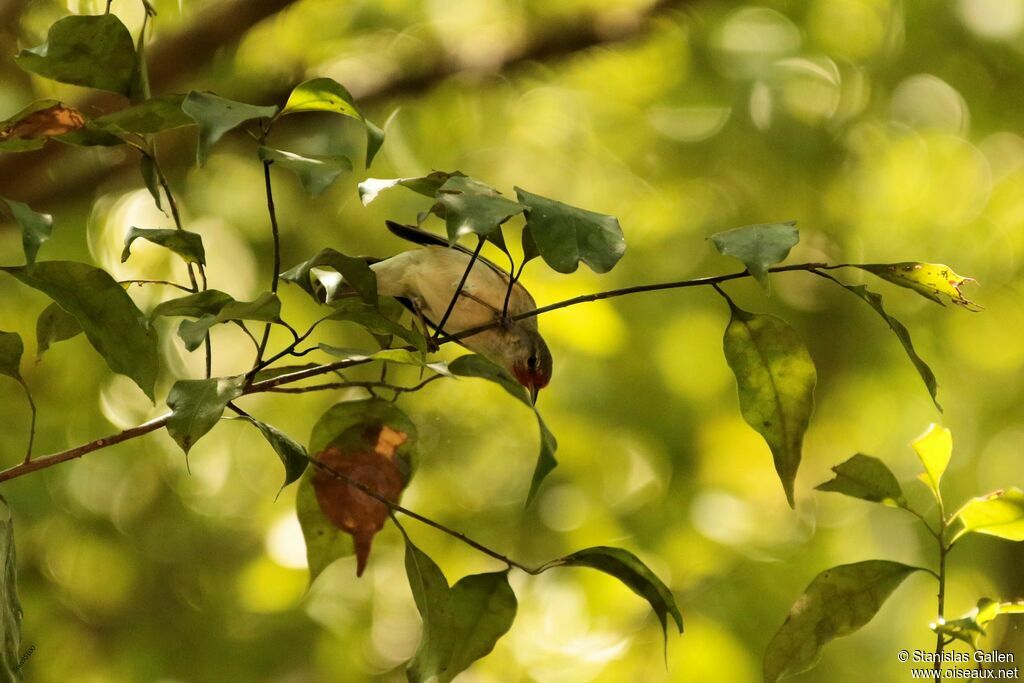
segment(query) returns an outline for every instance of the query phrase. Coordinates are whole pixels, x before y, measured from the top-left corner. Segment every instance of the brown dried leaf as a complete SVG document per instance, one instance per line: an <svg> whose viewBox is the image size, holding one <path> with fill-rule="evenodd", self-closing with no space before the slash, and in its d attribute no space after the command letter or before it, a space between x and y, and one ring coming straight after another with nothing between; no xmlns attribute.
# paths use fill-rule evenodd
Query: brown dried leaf
<svg viewBox="0 0 1024 683"><path fill-rule="evenodd" d="M10 123L0 131L0 141L11 139L35 139L62 135L84 127L86 122L82 114L76 110L58 103L52 106L33 112L24 117Z"/></svg>
<svg viewBox="0 0 1024 683"><path fill-rule="evenodd" d="M336 472L378 493L388 500L397 503L404 485L400 470L394 461L396 449L409 438L403 433L387 426L375 425L367 428L362 435L361 442L347 447L331 446L317 455L317 460L331 470L318 467L312 480L321 511L334 525L353 536L357 561L357 576L361 576L366 566L373 538L383 527L389 515L388 506L334 474Z"/></svg>

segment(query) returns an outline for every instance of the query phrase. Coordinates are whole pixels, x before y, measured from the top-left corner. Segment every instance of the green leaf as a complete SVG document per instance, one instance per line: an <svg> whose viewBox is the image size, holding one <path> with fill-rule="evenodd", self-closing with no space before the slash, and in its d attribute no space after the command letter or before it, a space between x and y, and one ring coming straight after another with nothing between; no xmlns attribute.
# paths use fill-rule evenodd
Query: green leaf
<svg viewBox="0 0 1024 683"><path fill-rule="evenodd" d="M153 134L168 130L195 125L197 121L183 110L185 96L178 94L172 94L155 97L113 113L95 119L93 123L103 129L115 133Z"/></svg>
<svg viewBox="0 0 1024 683"><path fill-rule="evenodd" d="M968 644L974 649L978 650L978 642L981 637L987 635L987 626L1000 615L1007 614L1024 614L1024 602L1001 602L987 598L982 598L973 609L960 618L953 620L939 622L931 625L932 629L938 633L958 639Z"/></svg>
<svg viewBox="0 0 1024 683"><path fill-rule="evenodd" d="M528 226L523 229L521 236L521 246L523 254L523 264L527 263L540 255L540 252L532 233Z"/></svg>
<svg viewBox="0 0 1024 683"><path fill-rule="evenodd" d="M335 303L335 311L328 316L327 320L350 322L361 326L376 336L395 336L407 342L422 353L426 352L427 344L425 339L420 332L406 328L385 315L376 307L368 305L355 299L344 299Z"/></svg>
<svg viewBox="0 0 1024 683"><path fill-rule="evenodd" d="M12 137L8 138L0 139L0 152L21 152L34 151L40 149L45 146L47 137L29 138L22 138Z"/></svg>
<svg viewBox="0 0 1024 683"><path fill-rule="evenodd" d="M976 533L994 536L1011 541L1024 541L1024 490L1016 487L1010 487L969 501L954 515L954 519L959 520L963 526L954 536L953 541L968 533Z"/></svg>
<svg viewBox="0 0 1024 683"><path fill-rule="evenodd" d="M268 147L261 146L258 151L259 158L264 161L272 162L295 173L298 177L303 188L310 196L316 197L322 194L334 181L341 173L352 171L352 163L347 157L339 155L330 156L312 155L304 156L289 152Z"/></svg>
<svg viewBox="0 0 1024 683"><path fill-rule="evenodd" d="M535 498L543 481L558 465L555 455L557 448L557 440L547 426L531 400L527 390L499 366L480 355L471 354L460 357L451 362L448 367L451 373L456 376L480 378L497 383L507 392L532 409L537 419L540 438L540 452L526 500L526 506L530 505Z"/></svg>
<svg viewBox="0 0 1024 683"><path fill-rule="evenodd" d="M157 13L148 0L142 0L144 12L143 21L136 40L135 49L135 66L129 88L129 97L132 103L137 103L147 100L151 97L151 90L146 56L147 28L151 19Z"/></svg>
<svg viewBox="0 0 1024 683"><path fill-rule="evenodd" d="M304 537L311 585L325 568L337 560L354 554L355 550L352 536L333 524L325 515L321 509L312 482L313 468L309 468L299 481L296 497L296 512Z"/></svg>
<svg viewBox="0 0 1024 683"><path fill-rule="evenodd" d="M789 504L794 507L794 482L801 458L802 443L813 409L813 392L816 381L816 372L814 363L796 331L784 321L774 316L749 313L740 309L730 299L731 317L724 338L724 350L727 361L737 380L741 412L746 422L764 437L773 455L776 470L782 482Z"/></svg>
<svg viewBox="0 0 1024 683"><path fill-rule="evenodd" d="M129 95L136 61L134 44L128 29L113 13L94 16L70 16L59 20L50 27L46 42L36 47L21 51L15 60L22 69L59 82L111 91Z"/></svg>
<svg viewBox="0 0 1024 683"><path fill-rule="evenodd" d="M5 681L21 681L21 676L19 670L21 665L19 652L21 643L21 627L23 614L17 592L17 567L13 520L10 510L5 499L0 495L0 500L3 504L7 515L0 531L0 556L3 562L2 574L0 579L0 644L0 678Z"/></svg>
<svg viewBox="0 0 1024 683"><path fill-rule="evenodd" d="M417 177L385 179L369 178L358 184L358 191L361 202L365 206L375 200L380 192L399 186L404 187L427 197L434 198L441 186L452 177L465 176L460 171L451 172L435 171L425 176Z"/></svg>
<svg viewBox="0 0 1024 683"><path fill-rule="evenodd" d="M454 628L454 648L448 665L438 679L439 683L448 683L475 662L490 653L499 639L511 628L517 611L517 599L508 581L508 571L464 576L451 589L451 600Z"/></svg>
<svg viewBox="0 0 1024 683"><path fill-rule="evenodd" d="M671 616L678 629L679 633L683 633L683 620L671 591L656 575L633 554L625 549L601 546L581 550L554 562L551 566L580 566L593 568L618 579L627 587L650 604L658 618L663 631L663 636L667 639L668 616Z"/></svg>
<svg viewBox="0 0 1024 683"><path fill-rule="evenodd" d="M24 349L23 343L20 335L14 332L8 332L0 330L0 374L19 381L21 380L20 369L20 363Z"/></svg>
<svg viewBox="0 0 1024 683"><path fill-rule="evenodd" d="M404 482L408 483L416 466L416 453L417 431L414 423L393 403L380 399L372 398L367 400L347 401L335 404L322 415L314 426L310 437L309 448L310 453L318 454L333 445L345 446L354 437L361 437L367 428L385 426L404 436L405 440L399 445L395 453L395 462L398 467Z"/></svg>
<svg viewBox="0 0 1024 683"><path fill-rule="evenodd" d="M794 221L781 223L751 225L713 234L709 238L721 254L739 259L751 274L763 287L768 288L768 268L784 260L793 246L799 241L799 234Z"/></svg>
<svg viewBox="0 0 1024 683"><path fill-rule="evenodd" d="M499 230L500 225L512 217L524 211L526 207L504 197L493 188L472 178L460 175L449 178L439 189L436 196L439 204L444 207L444 215L449 242L453 244L462 236L472 233L483 236L488 236Z"/></svg>
<svg viewBox="0 0 1024 683"><path fill-rule="evenodd" d="M889 468L880 459L867 455L858 453L846 461L832 468L835 473L835 478L816 487L817 490L835 492L868 501L882 503L900 508L907 505L901 486Z"/></svg>
<svg viewBox="0 0 1024 683"><path fill-rule="evenodd" d="M325 287L324 297L319 296L312 272L313 268L330 268L338 272L352 289L359 294L366 303L372 305L377 305L377 284L376 275L363 258L347 256L331 248L325 248L313 257L281 274L281 278L299 286L318 302L330 302L336 293L337 286Z"/></svg>
<svg viewBox="0 0 1024 683"><path fill-rule="evenodd" d="M977 311L982 309L962 295L961 288L964 284L976 282L973 278L959 276L946 265L915 262L904 262L888 264L855 264L855 267L865 270L896 285L912 289L926 298L942 305L950 302L968 310Z"/></svg>
<svg viewBox="0 0 1024 683"><path fill-rule="evenodd" d="M257 106L230 100L208 93L192 91L185 98L181 106L182 110L199 125L199 140L197 148L197 163L202 166L208 157L211 149L222 136L247 121L262 118L272 118L277 112L277 106Z"/></svg>
<svg viewBox="0 0 1024 683"><path fill-rule="evenodd" d="M70 339L82 333L82 328L75 317L65 311L57 303L51 303L42 312L37 320L36 329L37 353L39 357L54 343Z"/></svg>
<svg viewBox="0 0 1024 683"><path fill-rule="evenodd" d="M622 231L617 218L581 209L531 193L516 187L519 202L527 207L526 225L542 257L549 266L560 273L571 273L577 270L580 260L597 273L609 272L624 254L626 246Z"/></svg>
<svg viewBox="0 0 1024 683"><path fill-rule="evenodd" d="M936 424L932 424L925 433L913 442L912 446L924 466L925 472L918 477L930 488L937 500L941 501L940 483L943 475L951 459L952 453L952 438L950 430L943 428Z"/></svg>
<svg viewBox="0 0 1024 683"><path fill-rule="evenodd" d="M186 454L195 443L215 426L220 419L227 404L242 394L244 383L244 376L195 380L179 380L172 386L166 401L172 412L167 422L167 429L170 435Z"/></svg>
<svg viewBox="0 0 1024 683"><path fill-rule="evenodd" d="M535 410L535 414L537 418L540 437L540 450L525 503L527 507L534 501L542 483L551 472L556 468L558 463L555 454L557 447L557 440L553 434L546 425L539 413Z"/></svg>
<svg viewBox="0 0 1024 683"><path fill-rule="evenodd" d="M184 230L172 229L145 229L132 226L126 236L121 257L122 264L130 257L131 247L135 240L140 238L168 249L179 255L187 262L192 262L205 265L205 253L201 235Z"/></svg>
<svg viewBox="0 0 1024 683"><path fill-rule="evenodd" d="M226 305L234 300L231 296L219 290L211 289L169 300L161 303L152 310L150 317L155 318L161 316L178 316L199 317L218 314Z"/></svg>
<svg viewBox="0 0 1024 683"><path fill-rule="evenodd" d="M365 117L346 88L332 79L326 78L316 78L298 85L291 93L281 114L288 114L313 111L332 112L358 120L363 123L367 135L366 168L370 167L373 159L384 141L384 132Z"/></svg>
<svg viewBox="0 0 1024 683"><path fill-rule="evenodd" d="M159 364L157 345L157 334L122 287L106 272L84 263L65 261L46 261L27 267L5 267L1 268L27 285L43 292L77 320L92 345L104 358L111 370L130 377L152 401Z"/></svg>
<svg viewBox="0 0 1024 683"><path fill-rule="evenodd" d="M882 296L871 291L862 285L847 285L835 280L839 284L865 301L882 317L899 340L918 373L924 382L937 409L941 412L942 409L936 398L937 392L937 383L934 373L925 361L919 357L913 345L909 332L901 322L887 313L884 309Z"/></svg>
<svg viewBox="0 0 1024 683"><path fill-rule="evenodd" d="M309 460L308 454L303 446L272 426L250 416L241 417L255 426L260 431L279 457L285 469L285 478L282 489L300 478L306 470Z"/></svg>
<svg viewBox="0 0 1024 683"><path fill-rule="evenodd" d="M52 216L35 212L27 204L0 197L0 203L6 206L12 218L18 225L22 234L22 243L27 265L34 264L39 250L42 244L51 238L53 222Z"/></svg>
<svg viewBox="0 0 1024 683"><path fill-rule="evenodd" d="M161 189L159 183L159 178L152 158L148 155L142 155L140 158L140 172L146 187L153 199L157 209L163 211L161 193Z"/></svg>
<svg viewBox="0 0 1024 683"><path fill-rule="evenodd" d="M892 592L911 574L922 569L888 561L871 560L831 568L818 575L794 604L786 620L769 643L764 659L764 679L766 683L772 683L811 669L817 662L822 648L833 639L856 632L871 620Z"/></svg>
<svg viewBox="0 0 1024 683"><path fill-rule="evenodd" d="M428 556L415 546L406 535L405 564L407 575L417 609L420 613L423 625L421 638L418 648L407 669L407 676L410 683L425 683L439 681L450 663L455 649L455 625L451 590L440 568Z"/></svg>
<svg viewBox="0 0 1024 683"><path fill-rule="evenodd" d="M532 409L533 405L528 392L524 386L518 382L501 367L484 357L476 354L468 354L459 357L449 363L449 369L455 376L486 379L499 385L508 393L524 404Z"/></svg>
<svg viewBox="0 0 1024 683"><path fill-rule="evenodd" d="M53 138L62 143L79 147L88 147L99 146L110 147L124 144L125 140L122 136L110 132L99 127L92 121L86 121L82 127Z"/></svg>
<svg viewBox="0 0 1024 683"><path fill-rule="evenodd" d="M272 323L281 323L280 313L281 303L275 294L267 292L250 302L239 302L232 299L223 305L216 314L204 314L194 321L182 321L178 333L188 351L194 351L201 345L213 326L222 323L245 320Z"/></svg>

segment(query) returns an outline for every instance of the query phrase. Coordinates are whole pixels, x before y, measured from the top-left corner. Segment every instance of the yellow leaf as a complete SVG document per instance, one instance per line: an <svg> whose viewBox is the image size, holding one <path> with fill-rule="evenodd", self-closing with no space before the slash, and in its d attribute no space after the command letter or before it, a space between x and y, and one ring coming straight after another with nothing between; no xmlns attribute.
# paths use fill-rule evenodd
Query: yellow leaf
<svg viewBox="0 0 1024 683"><path fill-rule="evenodd" d="M937 499L939 498L939 487L941 478L947 467L952 455L952 438L950 430L933 423L924 434L919 437L913 442L912 446L923 464L925 471L921 478L933 491Z"/></svg>
<svg viewBox="0 0 1024 683"><path fill-rule="evenodd" d="M915 262L902 262L904 263L858 265L858 267L897 285L915 290L924 297L943 305L948 301L972 311L978 311L982 308L964 297L960 289L964 284L977 282L972 278L960 276L946 265Z"/></svg>

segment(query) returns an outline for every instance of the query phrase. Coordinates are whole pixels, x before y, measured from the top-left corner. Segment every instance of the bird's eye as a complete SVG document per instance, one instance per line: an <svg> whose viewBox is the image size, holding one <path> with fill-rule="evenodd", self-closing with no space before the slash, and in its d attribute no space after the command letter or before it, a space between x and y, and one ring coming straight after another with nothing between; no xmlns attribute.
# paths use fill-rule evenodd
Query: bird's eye
<svg viewBox="0 0 1024 683"><path fill-rule="evenodd" d="M531 355L528 359L528 366L531 370L532 369L536 368L538 363L537 358L536 356Z"/></svg>

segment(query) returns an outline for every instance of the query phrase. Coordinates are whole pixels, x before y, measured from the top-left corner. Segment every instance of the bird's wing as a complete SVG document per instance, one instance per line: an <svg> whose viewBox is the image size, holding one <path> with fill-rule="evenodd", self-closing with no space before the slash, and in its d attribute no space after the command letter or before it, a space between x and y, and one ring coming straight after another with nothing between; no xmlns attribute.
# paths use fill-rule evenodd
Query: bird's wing
<svg viewBox="0 0 1024 683"><path fill-rule="evenodd" d="M449 248L453 248L472 256L473 251L459 244L452 245L443 237L414 226L400 224L390 220L386 220L386 226L391 233L404 240L426 246L439 246ZM510 276L507 271L483 256L477 256L477 261L486 265L507 280Z"/></svg>

